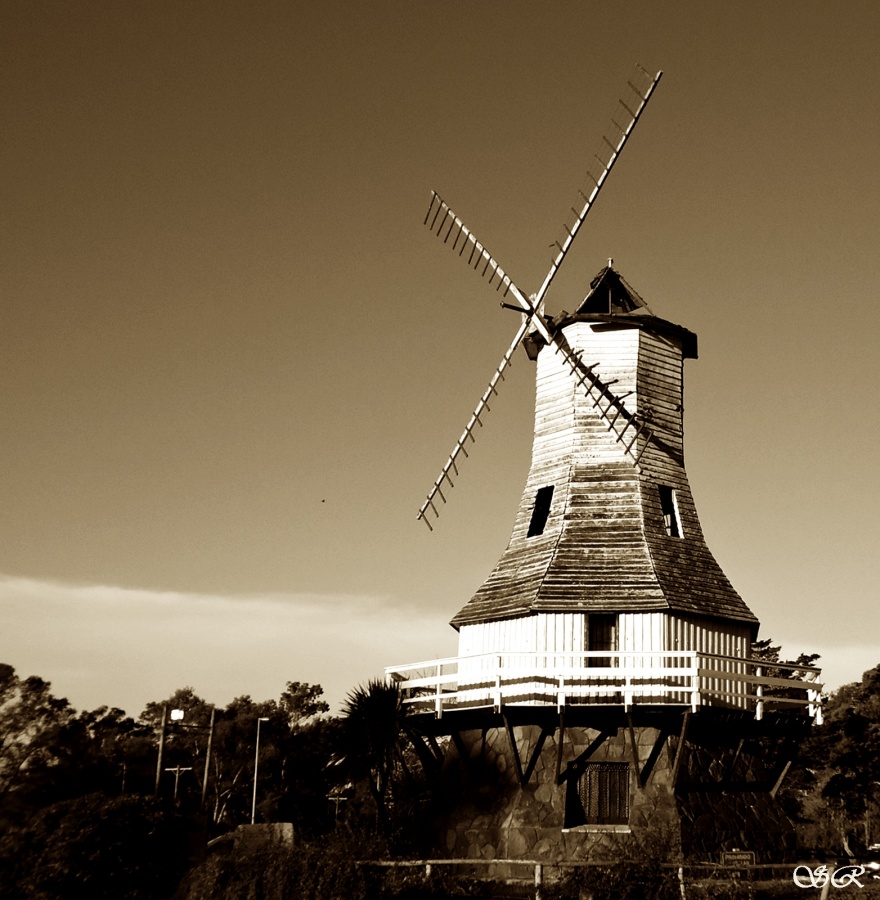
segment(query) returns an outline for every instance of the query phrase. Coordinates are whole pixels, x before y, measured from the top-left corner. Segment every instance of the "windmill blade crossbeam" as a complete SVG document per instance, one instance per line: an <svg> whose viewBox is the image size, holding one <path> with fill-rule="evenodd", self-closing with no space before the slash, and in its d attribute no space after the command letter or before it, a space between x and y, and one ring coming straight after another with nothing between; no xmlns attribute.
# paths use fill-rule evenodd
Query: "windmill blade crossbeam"
<svg viewBox="0 0 880 900"><path fill-rule="evenodd" d="M477 425L482 426L481 416L486 412L490 412L489 399L498 395L497 384L504 379L504 373L510 364L514 352L530 327L531 319L524 315L523 321L497 368L456 444L418 512L417 519L423 520L430 530L434 530L427 516L428 509L432 510L436 518L440 516L433 501L438 495L445 504L446 499L442 492L443 483L455 487L449 474L451 470L458 477L457 461L460 454L468 456L465 444L468 439L475 443L474 431Z"/></svg>

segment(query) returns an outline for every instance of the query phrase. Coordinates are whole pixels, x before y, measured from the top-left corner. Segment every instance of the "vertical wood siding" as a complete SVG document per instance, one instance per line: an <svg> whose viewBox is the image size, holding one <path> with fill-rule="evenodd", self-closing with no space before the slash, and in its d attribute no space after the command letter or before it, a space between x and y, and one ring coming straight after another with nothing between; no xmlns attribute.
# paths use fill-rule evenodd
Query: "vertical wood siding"
<svg viewBox="0 0 880 900"><path fill-rule="evenodd" d="M744 658L750 654L750 630L748 625L698 617L689 617L663 612L634 613L626 612L618 615L618 648L623 651L692 650L729 657ZM462 626L459 635L459 656L501 652L582 652L586 650L585 640L587 617L582 613L545 613Z"/></svg>
<svg viewBox="0 0 880 900"><path fill-rule="evenodd" d="M630 658L627 664L638 669L689 667L690 660L648 655L666 650L689 650L729 658L706 661L706 666L725 672L744 674L747 666L736 661L746 659L750 653L750 627L745 624L725 622L705 617L684 616L663 612L635 613L618 614L618 650L630 652L645 651L647 656ZM459 641L459 657L468 657L489 654L486 658L459 661L459 673L462 684L467 683L467 675L495 667L496 656L524 652L548 653L546 657L538 657L538 665L553 665L552 657L567 653L579 654L588 649L586 642L588 615L581 613L539 613L534 615L462 626ZM725 692L736 696L707 697L706 702L712 705L746 707L746 685L720 677L704 680L701 690ZM528 702L532 690L524 682L521 702ZM614 700L610 694L595 699ZM657 696L656 702L664 702L665 696ZM566 665L574 664L574 660L565 660Z"/></svg>
<svg viewBox="0 0 880 900"><path fill-rule="evenodd" d="M740 659L749 658L751 650L751 630L747 625L688 616L670 615L667 620L667 642L669 649L684 649ZM745 695L747 688L743 682L710 679L703 685L704 689L730 691L743 697L740 701L727 698L717 698L710 701L711 705L746 707ZM729 660L712 662L713 667L725 671L740 674L746 673L746 666Z"/></svg>

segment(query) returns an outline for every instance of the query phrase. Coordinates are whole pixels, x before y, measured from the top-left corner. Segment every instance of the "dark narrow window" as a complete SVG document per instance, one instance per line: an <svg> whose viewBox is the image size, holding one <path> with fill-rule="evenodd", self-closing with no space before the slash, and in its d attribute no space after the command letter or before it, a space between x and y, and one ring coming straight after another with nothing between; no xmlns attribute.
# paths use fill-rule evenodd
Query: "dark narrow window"
<svg viewBox="0 0 880 900"><path fill-rule="evenodd" d="M527 538L542 534L546 525L549 515L552 498L555 486L551 486L543 487L537 491L531 518L527 534Z"/></svg>
<svg viewBox="0 0 880 900"><path fill-rule="evenodd" d="M588 614L587 650L609 653L618 649L617 614ZM588 658L588 665L595 667L611 667L614 660L611 656Z"/></svg>
<svg viewBox="0 0 880 900"><path fill-rule="evenodd" d="M585 824L605 824L614 825L627 824L629 820L629 764L603 762L601 763L587 763L576 783L576 788L569 791L566 807L566 827L572 827Z"/></svg>
<svg viewBox="0 0 880 900"><path fill-rule="evenodd" d="M664 527L667 535L674 537L681 537L682 533L678 514L676 498L674 489L667 486L659 485L658 488L663 519Z"/></svg>

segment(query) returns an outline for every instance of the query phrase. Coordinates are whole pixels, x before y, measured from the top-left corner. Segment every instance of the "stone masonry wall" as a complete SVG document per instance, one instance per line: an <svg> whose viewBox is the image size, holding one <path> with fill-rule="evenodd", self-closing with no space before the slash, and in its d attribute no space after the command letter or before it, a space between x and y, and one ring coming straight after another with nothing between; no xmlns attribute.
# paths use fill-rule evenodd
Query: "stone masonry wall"
<svg viewBox="0 0 880 900"><path fill-rule="evenodd" d="M632 764L629 729L620 728L591 754L589 762L620 762L630 764L629 826L591 825L566 828L566 805L569 782L556 785L558 731L547 736L525 788L520 787L508 734L503 727L461 732L465 759L450 740L441 777L440 805L435 822L436 845L433 854L439 858L526 859L550 863L561 860L616 860L624 853L658 853L671 859L718 861L721 850L755 850L760 861L783 861L794 849L794 829L766 788L767 762L758 754L738 753L735 768L736 782L727 790L720 780L731 773L734 747L688 747L679 779L680 792L673 793L671 778L677 739L664 740L643 788ZM561 771L586 751L601 732L587 727L565 730ZM525 771L542 730L535 725L513 728L520 759ZM640 771L644 769L660 733L654 727L635 727ZM744 790L745 781L760 781L754 790Z"/></svg>
<svg viewBox="0 0 880 900"><path fill-rule="evenodd" d="M628 845L647 838L648 831L678 845L678 818L670 785L670 765L664 748L647 787L640 790L630 769L630 826L583 826L565 829L566 783L556 785L557 733L547 737L526 787L520 788L508 735L504 728L493 728L484 733L476 730L460 734L469 757L463 760L451 746L443 773L442 794L444 807L436 823L440 840L437 854L456 858L509 859L531 859L547 862L566 859L613 859L619 855L622 842ZM630 762L632 758L628 732L624 728L598 748L589 761ZM595 729L566 729L562 768L582 754L599 734ZM536 725L514 728L521 763L525 770L541 731ZM648 759L659 732L653 728L635 729L641 763Z"/></svg>
<svg viewBox="0 0 880 900"><path fill-rule="evenodd" d="M793 858L796 850L796 834L794 828L769 790L775 779L778 760L773 748L756 744L748 745L737 755L733 746L716 743L712 745L694 746L688 745L677 800L680 815L683 851L687 858L717 861L720 850L754 850L758 862L782 862ZM746 785L756 785L756 790L743 790Z"/></svg>

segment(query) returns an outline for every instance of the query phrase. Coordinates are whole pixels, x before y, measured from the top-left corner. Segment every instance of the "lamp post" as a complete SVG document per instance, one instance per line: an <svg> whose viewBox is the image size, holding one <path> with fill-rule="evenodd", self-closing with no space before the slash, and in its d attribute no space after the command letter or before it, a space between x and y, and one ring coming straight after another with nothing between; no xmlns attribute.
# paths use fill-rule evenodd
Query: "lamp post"
<svg viewBox="0 0 880 900"><path fill-rule="evenodd" d="M208 736L202 785L201 798L201 808L204 808L205 803L214 732L215 718L215 710L212 706L209 726L193 724L184 724L185 711L181 709L169 709L163 704L161 716L156 777L154 795L159 796L160 779L163 768L164 748L168 732L180 729L208 730ZM124 794L126 770L123 763L123 778L122 789ZM175 802L177 798L177 780L179 776L179 771L175 777ZM169 768L164 771L175 771Z"/></svg>
<svg viewBox="0 0 880 900"><path fill-rule="evenodd" d="M259 717L257 721L255 760L253 792L251 818L251 825L255 823L256 798L257 792L257 785L260 739L260 731L261 723L270 720L266 717Z"/></svg>

